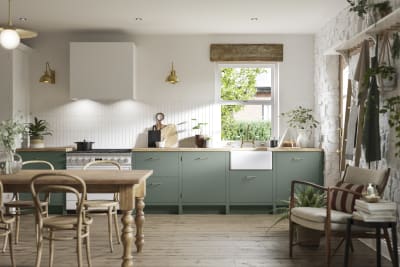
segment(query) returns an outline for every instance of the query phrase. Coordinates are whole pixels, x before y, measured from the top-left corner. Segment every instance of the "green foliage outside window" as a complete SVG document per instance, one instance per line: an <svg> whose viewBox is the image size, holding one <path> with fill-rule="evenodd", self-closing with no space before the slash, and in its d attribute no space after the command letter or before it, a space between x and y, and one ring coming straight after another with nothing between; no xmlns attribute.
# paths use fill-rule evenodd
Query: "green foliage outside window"
<svg viewBox="0 0 400 267"><path fill-rule="evenodd" d="M221 71L221 99L226 100L237 100L242 101L251 100L255 95L257 90L256 87L256 79L257 75L267 72L267 69L263 68L223 68ZM270 122L261 121L249 122L243 122L235 121L234 114L242 110L245 107L242 105L222 105L221 110L221 114L222 132L221 136L222 140L239 140L242 135L246 132L247 126L250 123L249 132L249 138L257 137L258 140L265 140L269 139L271 125Z"/></svg>

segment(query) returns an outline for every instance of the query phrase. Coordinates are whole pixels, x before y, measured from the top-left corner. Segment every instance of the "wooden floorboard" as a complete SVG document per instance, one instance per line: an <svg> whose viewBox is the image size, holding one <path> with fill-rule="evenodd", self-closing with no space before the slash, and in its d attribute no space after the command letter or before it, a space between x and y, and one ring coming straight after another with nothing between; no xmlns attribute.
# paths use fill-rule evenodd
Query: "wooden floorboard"
<svg viewBox="0 0 400 267"><path fill-rule="evenodd" d="M231 267L254 267L269 266L273 267L310 266L325 266L323 239L319 248L313 248L295 247L293 259L288 258L288 223L284 221L270 228L276 217L272 215L146 215L145 230L145 244L143 252L139 254L133 252L135 267ZM93 225L91 229L92 258L93 266L100 267L120 266L120 258L122 254L121 245L115 244L115 252L111 253L108 246L106 217L101 215L95 215ZM16 263L20 267L30 267L34 265L36 249L34 245L33 216L26 216L22 219L21 242L15 246ZM74 241L55 242L55 262L54 266L67 267L77 266ZM369 267L375 266L375 252L363 245L358 241L354 241L355 252L350 255L351 266ZM334 257L332 266L343 266L343 248L340 248ZM9 267L10 263L8 249L6 253L0 253L0 266ZM48 266L48 243L45 243L42 266ZM382 266L391 266L390 262L383 258Z"/></svg>

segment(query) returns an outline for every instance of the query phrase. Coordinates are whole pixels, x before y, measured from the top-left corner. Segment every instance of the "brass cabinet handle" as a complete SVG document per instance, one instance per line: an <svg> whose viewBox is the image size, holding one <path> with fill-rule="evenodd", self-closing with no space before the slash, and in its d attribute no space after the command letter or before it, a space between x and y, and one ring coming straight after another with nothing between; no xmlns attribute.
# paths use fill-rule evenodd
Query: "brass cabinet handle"
<svg viewBox="0 0 400 267"><path fill-rule="evenodd" d="M246 176L242 179L245 181L249 181L254 180L258 177L256 176Z"/></svg>
<svg viewBox="0 0 400 267"><path fill-rule="evenodd" d="M195 158L195 160L207 160L208 158L209 157L205 157L201 158L203 157L197 157L199 158Z"/></svg>
<svg viewBox="0 0 400 267"><path fill-rule="evenodd" d="M160 158L154 157L155 158L151 157L146 159L148 161L160 160Z"/></svg>
<svg viewBox="0 0 400 267"><path fill-rule="evenodd" d="M292 157L291 160L294 161L299 161L304 160L304 158L296 157Z"/></svg>
<svg viewBox="0 0 400 267"><path fill-rule="evenodd" d="M160 186L163 184L161 183L155 183L151 182L150 184L149 182L149 186L158 187L156 186Z"/></svg>

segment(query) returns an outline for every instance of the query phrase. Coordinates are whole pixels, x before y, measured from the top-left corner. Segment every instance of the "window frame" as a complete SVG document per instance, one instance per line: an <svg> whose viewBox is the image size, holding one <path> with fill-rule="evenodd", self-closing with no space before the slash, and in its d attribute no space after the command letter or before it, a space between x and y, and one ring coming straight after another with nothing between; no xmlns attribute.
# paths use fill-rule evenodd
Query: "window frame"
<svg viewBox="0 0 400 267"><path fill-rule="evenodd" d="M277 62L216 62L215 67L215 103L221 105L267 105L271 106L271 138L279 136L279 122L277 114L279 114L279 63ZM221 68L269 68L272 70L271 79L271 100L225 100L221 99Z"/></svg>

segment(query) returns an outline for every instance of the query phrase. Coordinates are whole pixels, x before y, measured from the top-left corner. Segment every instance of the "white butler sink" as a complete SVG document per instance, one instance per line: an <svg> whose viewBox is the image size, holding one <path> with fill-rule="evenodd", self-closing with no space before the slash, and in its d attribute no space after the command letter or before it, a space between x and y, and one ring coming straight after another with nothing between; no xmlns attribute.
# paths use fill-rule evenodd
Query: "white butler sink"
<svg viewBox="0 0 400 267"><path fill-rule="evenodd" d="M272 151L244 150L232 150L230 153L230 169L233 170L272 170Z"/></svg>

